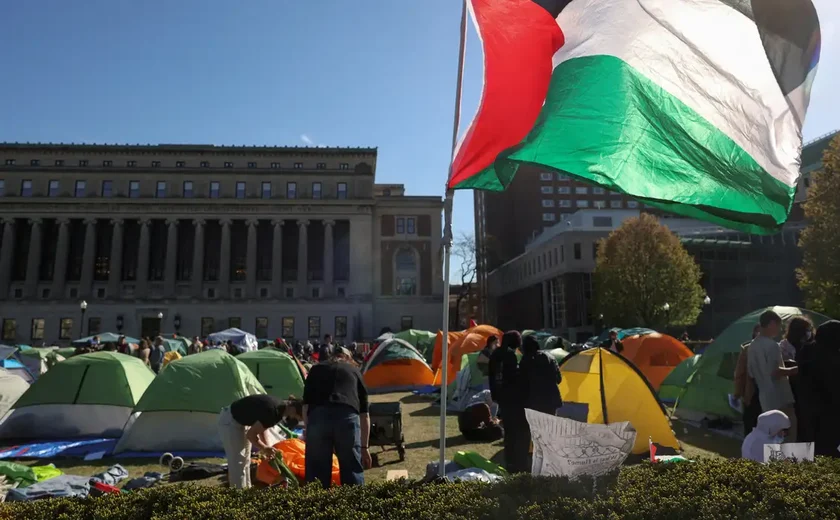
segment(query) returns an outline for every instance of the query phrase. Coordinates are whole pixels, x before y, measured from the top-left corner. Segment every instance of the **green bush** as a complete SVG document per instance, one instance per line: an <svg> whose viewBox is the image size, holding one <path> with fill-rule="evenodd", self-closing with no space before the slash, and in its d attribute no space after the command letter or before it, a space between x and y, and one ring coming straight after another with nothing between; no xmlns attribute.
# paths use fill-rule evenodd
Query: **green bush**
<svg viewBox="0 0 840 520"><path fill-rule="evenodd" d="M405 519L409 520L474 519L536 519L545 518L671 520L700 518L719 519L741 518L840 519L840 460L821 460L812 464L776 463L766 466L745 461L710 460L691 463L631 466L605 479L572 482L559 478L514 477L493 486L476 483L424 484L403 481L372 484L357 488L345 487L326 491L314 486L293 490L253 490L245 491L185 485L164 486L135 493L87 500L73 499L50 500L30 503L10 503L0 506L0 519L13 518L35 520L244 519Z"/></svg>

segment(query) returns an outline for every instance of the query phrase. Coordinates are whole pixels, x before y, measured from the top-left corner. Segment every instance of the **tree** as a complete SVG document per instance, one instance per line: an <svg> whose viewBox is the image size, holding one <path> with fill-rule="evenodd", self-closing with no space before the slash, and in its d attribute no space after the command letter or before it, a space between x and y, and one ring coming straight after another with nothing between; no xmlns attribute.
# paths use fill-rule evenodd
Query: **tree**
<svg viewBox="0 0 840 520"><path fill-rule="evenodd" d="M604 316L604 323L610 326L662 328L669 325L684 326L695 324L706 295L699 282L701 275L700 268L682 245L678 237L651 215L643 213L640 217L628 219L605 239L600 241L596 260L595 279L595 302L596 312Z"/></svg>
<svg viewBox="0 0 840 520"><path fill-rule="evenodd" d="M797 272L799 286L803 290L808 307L831 316L840 316L840 236L840 136L833 139L823 156L823 169L812 176L808 197L804 205L807 226L801 235L799 245L803 254L803 265Z"/></svg>
<svg viewBox="0 0 840 520"><path fill-rule="evenodd" d="M460 288L457 294L453 320L456 324L460 323L461 306L463 302L471 302L474 297L474 287L477 275L477 266L476 243L474 237L465 233L461 233L453 243L452 250L452 256L460 261L459 274L461 281Z"/></svg>

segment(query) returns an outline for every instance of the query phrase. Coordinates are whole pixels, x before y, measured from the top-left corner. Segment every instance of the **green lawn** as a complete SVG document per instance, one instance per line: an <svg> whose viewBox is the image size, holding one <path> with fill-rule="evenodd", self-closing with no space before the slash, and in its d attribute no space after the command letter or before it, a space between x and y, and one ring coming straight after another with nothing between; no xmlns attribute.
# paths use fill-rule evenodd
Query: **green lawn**
<svg viewBox="0 0 840 520"><path fill-rule="evenodd" d="M385 402L398 401L402 402L404 435L406 442L406 460L401 463L395 450L381 452L379 447L371 447L372 453L378 453L380 466L365 473L368 480L384 480L389 470L406 469L411 478L423 478L427 463L439 458L439 408L433 406L429 396L416 396L409 393L397 393L372 396L373 402ZM716 434L675 421L673 427L684 448L684 455L689 458L708 457L738 457L740 453L740 441ZM51 461L66 473L85 476L92 475L105 470L118 462L130 472L130 478L141 476L148 471L166 472L165 468L158 465L156 459L103 459L92 463L71 459ZM456 415L449 415L446 427L446 457L451 460L458 450L472 450L499 464L503 464L502 441L475 444L468 442L459 434ZM198 482L203 485L220 485L227 479L220 477ZM46 461L24 461L31 465L42 464ZM209 462L225 462L220 459L200 459Z"/></svg>

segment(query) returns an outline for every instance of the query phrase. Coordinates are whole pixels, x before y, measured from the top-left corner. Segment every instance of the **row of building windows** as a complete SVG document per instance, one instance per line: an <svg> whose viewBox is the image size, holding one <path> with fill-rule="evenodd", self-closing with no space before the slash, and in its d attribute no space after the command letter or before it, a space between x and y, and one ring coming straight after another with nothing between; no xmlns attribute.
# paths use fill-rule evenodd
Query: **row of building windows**
<svg viewBox="0 0 840 520"><path fill-rule="evenodd" d="M100 195L106 199L114 196L113 180L102 180ZM76 180L74 186L73 197L85 197L87 193L87 180ZM21 181L20 197L33 197L33 180L26 179ZM194 198L195 193L193 181L183 181L181 194L182 198ZM156 181L155 198L166 198L168 193L168 181ZM60 197L61 182L57 180L49 180L48 197ZM266 199L273 197L272 184L269 180L261 182L260 197ZM129 198L140 198L140 181L129 181ZM246 181L237 181L235 189L235 198L242 199L246 198ZM292 199L297 198L297 182L286 182L286 198ZM209 198L220 198L220 181L210 181ZM336 195L338 199L346 199L348 192L346 182L339 182L336 186ZM322 182L312 182L311 195L313 199L322 199ZM4 196L6 192L5 180L0 179L0 196Z"/></svg>
<svg viewBox="0 0 840 520"><path fill-rule="evenodd" d="M556 186L556 194L566 195L571 194L572 190L570 186ZM586 186L576 186L574 189L574 194L583 195L589 194L590 188ZM555 194L555 186L541 186L541 193L546 194ZM591 187L591 193L595 195L603 195L607 193L606 189L599 187ZM612 196L621 196L619 193L611 193Z"/></svg>
<svg viewBox="0 0 840 520"><path fill-rule="evenodd" d="M53 166L62 167L67 165L65 159L56 159ZM150 161L150 167L154 168L158 168L162 167L162 162L158 160ZM175 161L175 168L184 168L188 167L186 161ZM283 167L281 162L270 162L270 169L280 169ZM125 164L126 167L138 167L138 161L134 160L128 160ZM113 167L115 163L111 160L102 160L102 167ZM89 160L82 159L77 162L79 167L89 167ZM42 165L40 159L31 159L30 166L37 167ZM252 161L247 163L247 168L252 169L260 168L257 162ZM5 166L16 166L16 159L5 159ZM293 162L293 169L303 169L305 164L301 162ZM316 163L316 169L323 170L327 169L327 164L322 162ZM349 163L339 163L339 170L350 170ZM210 161L202 161L198 164L202 168L210 168ZM224 162L224 168L235 168L235 162Z"/></svg>
<svg viewBox="0 0 840 520"><path fill-rule="evenodd" d="M606 209L607 205L606 201L600 200L593 201L583 200L576 200L575 207L583 209L587 208ZM556 221L556 215L553 213L543 213L542 220L546 222L552 222ZM559 200L557 206L561 208L572 208L572 201L568 200ZM610 209L621 209L623 205L622 201L610 201ZM627 201L625 206L629 209L639 209L639 203L635 201ZM554 207L554 200L543 200L541 205L545 208L550 208Z"/></svg>
<svg viewBox="0 0 840 520"><path fill-rule="evenodd" d="M71 340L75 337L74 318L60 318L59 323L59 329L58 336L59 340ZM33 318L30 325L30 340L45 340L46 319L42 318ZM17 321L13 319L4 319L2 323L2 341L15 342L17 338ZM90 317L87 324L87 331L78 331L78 336L92 336L102 333L102 320L98 317ZM348 320L347 316L335 316L333 337L342 338L347 338ZM254 332L257 338L268 338L269 317L256 317L254 325ZM321 338L321 317L312 316L307 319L308 338ZM282 338L295 338L295 318L290 316L281 318ZM217 330L219 325L214 317L202 317L201 322L201 337L206 337ZM401 316L401 330L408 330L413 328L413 316ZM227 328L242 328L242 319L238 317L230 317L227 321Z"/></svg>
<svg viewBox="0 0 840 520"><path fill-rule="evenodd" d="M565 252L563 244L550 250L532 257L528 260L514 268L504 273L503 278L506 283L515 282L520 282L526 278L536 274L544 269L551 268L565 262ZM573 243L572 251L574 260L582 260L582 243ZM598 246L598 242L593 242L591 251L593 260L597 257Z"/></svg>

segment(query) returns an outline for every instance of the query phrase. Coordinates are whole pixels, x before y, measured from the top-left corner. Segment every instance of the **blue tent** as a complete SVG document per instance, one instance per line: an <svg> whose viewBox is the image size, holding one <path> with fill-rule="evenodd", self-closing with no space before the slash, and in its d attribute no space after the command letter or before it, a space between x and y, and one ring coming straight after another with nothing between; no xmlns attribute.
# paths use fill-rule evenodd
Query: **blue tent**
<svg viewBox="0 0 840 520"><path fill-rule="evenodd" d="M240 352L253 351L258 350L258 344L257 339L254 335L241 330L237 328L231 328L219 332L213 333L208 336L208 340L212 343L219 342L223 343L229 341L230 341L237 347Z"/></svg>
<svg viewBox="0 0 840 520"><path fill-rule="evenodd" d="M84 346L90 344L94 337L98 337L100 344L105 343L116 343L122 334L120 334L109 332L103 332L105 333L98 334L94 336L90 336L73 341L71 345L78 346ZM125 335L125 338L128 343L139 344L140 340Z"/></svg>
<svg viewBox="0 0 840 520"><path fill-rule="evenodd" d="M618 328L614 328L603 331L598 337L593 337L586 341L586 345L598 346L606 342L611 331L616 331L618 339L621 340L626 337L638 335L644 335L657 332L655 330L637 327L637 328L622 329Z"/></svg>

